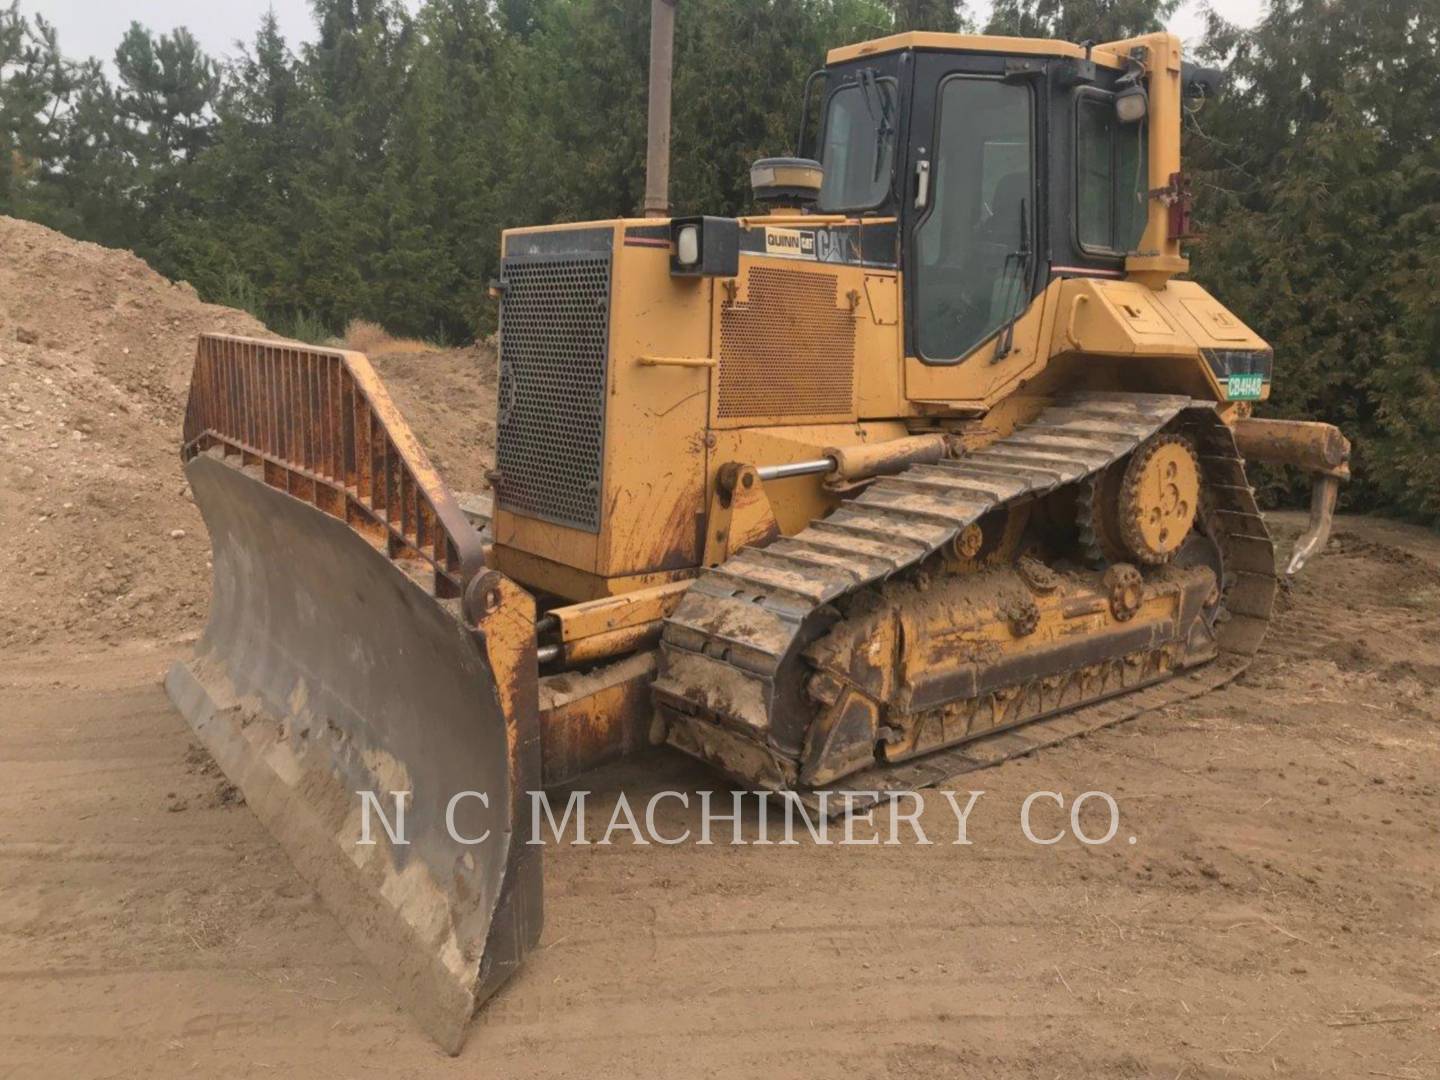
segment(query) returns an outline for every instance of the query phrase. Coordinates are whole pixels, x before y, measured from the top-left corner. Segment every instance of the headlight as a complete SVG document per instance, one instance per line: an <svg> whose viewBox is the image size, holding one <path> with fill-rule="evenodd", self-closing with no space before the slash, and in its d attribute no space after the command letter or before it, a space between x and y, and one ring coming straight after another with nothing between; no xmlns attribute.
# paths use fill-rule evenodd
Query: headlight
<svg viewBox="0 0 1440 1080"><path fill-rule="evenodd" d="M696 216L672 219L670 225L670 274L680 277L697 277L708 276L733 277L738 274L739 246L739 224L736 219L710 216Z"/></svg>
<svg viewBox="0 0 1440 1080"><path fill-rule="evenodd" d="M683 266L693 266L699 259L700 250L699 237L699 227L693 224L689 224L679 228L676 242L677 262Z"/></svg>
<svg viewBox="0 0 1440 1080"><path fill-rule="evenodd" d="M1147 110L1147 98L1144 90L1140 85L1132 84L1116 94L1115 105L1117 118L1120 122L1128 124L1137 122L1145 117Z"/></svg>

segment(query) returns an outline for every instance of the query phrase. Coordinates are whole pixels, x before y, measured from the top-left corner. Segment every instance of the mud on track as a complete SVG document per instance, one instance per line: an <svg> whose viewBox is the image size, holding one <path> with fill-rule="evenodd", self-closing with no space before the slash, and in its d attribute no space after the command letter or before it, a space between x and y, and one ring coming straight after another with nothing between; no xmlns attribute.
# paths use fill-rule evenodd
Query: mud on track
<svg viewBox="0 0 1440 1080"><path fill-rule="evenodd" d="M105 650L9 652L0 670L0 1077L709 1076L1010 1077L1436 1077L1440 1062L1440 537L1380 522L1345 519L1333 547L1282 600L1277 627L1254 669L1229 690L969 779L986 791L971 819L972 847L588 847L548 851L546 936L525 972L483 1013L461 1058L440 1056L393 1005L224 779L209 772L157 682L183 644L133 641ZM1018 805L1034 789L1113 792L1123 813L1118 841L1103 848L1031 846L1018 830ZM602 817L622 785L633 803L664 787L713 788L709 773L662 752L593 779ZM950 812L937 797L924 822L935 840L953 835ZM692 817L669 802L662 828L681 830ZM1037 809L1037 833L1060 819Z"/></svg>

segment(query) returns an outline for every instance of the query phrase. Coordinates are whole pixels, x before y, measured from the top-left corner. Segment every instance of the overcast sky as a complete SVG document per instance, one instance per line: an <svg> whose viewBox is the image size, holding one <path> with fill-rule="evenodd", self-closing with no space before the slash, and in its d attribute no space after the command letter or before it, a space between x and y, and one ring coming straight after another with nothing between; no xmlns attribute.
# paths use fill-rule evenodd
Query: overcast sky
<svg viewBox="0 0 1440 1080"><path fill-rule="evenodd" d="M184 24L208 51L220 55L231 53L237 40L250 41L266 8L274 8L286 38L292 46L312 35L309 0L183 0L19 0L22 11L41 14L57 25L63 50L70 56L97 56L109 60L125 29L133 19L160 33ZM1211 0L1211 6L1231 21L1250 26L1258 17L1265 0ZM1200 11L1203 0L1185 0L1170 26L1186 40L1197 39L1203 27ZM971 8L980 22L989 5L989 0L971 0ZM407 0L413 10L419 0Z"/></svg>

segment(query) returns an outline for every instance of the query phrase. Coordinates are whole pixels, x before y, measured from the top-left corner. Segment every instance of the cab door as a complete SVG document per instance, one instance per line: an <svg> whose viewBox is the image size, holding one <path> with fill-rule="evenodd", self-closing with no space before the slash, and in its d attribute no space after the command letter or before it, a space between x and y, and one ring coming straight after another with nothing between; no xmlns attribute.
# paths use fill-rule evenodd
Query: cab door
<svg viewBox="0 0 1440 1080"><path fill-rule="evenodd" d="M1040 290L1043 257L1038 238L1044 235L1044 175L1041 167L1046 61L988 55L921 53L917 59L911 140L915 179L910 205L904 209L907 325L906 392L910 399L984 408L1044 365L1039 349L1045 296Z"/></svg>

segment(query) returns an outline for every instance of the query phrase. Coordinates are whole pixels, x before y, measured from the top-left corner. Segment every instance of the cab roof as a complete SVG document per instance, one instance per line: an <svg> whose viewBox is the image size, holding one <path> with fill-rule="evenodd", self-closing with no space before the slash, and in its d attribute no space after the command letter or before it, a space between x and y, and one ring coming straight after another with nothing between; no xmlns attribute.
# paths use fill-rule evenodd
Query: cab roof
<svg viewBox="0 0 1440 1080"><path fill-rule="evenodd" d="M1069 42L1051 39L957 34L920 31L910 31L833 49L827 54L827 64L833 65L872 55L908 50L928 50L1040 56L1083 60L1087 57L1103 67L1123 68L1123 60L1107 46L1095 46L1087 52L1085 47Z"/></svg>

